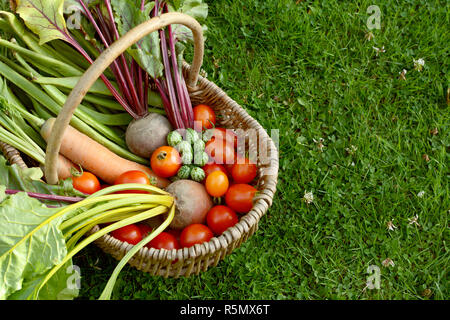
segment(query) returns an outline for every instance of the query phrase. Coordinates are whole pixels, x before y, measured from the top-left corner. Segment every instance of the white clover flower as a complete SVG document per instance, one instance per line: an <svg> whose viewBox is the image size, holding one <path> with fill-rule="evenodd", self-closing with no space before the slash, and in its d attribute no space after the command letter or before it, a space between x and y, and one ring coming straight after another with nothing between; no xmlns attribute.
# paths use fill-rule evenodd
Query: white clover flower
<svg viewBox="0 0 450 320"><path fill-rule="evenodd" d="M414 224L418 226L419 228L420 226L420 225L417 221L419 217L417 216L419 215L415 215L414 217L407 219L409 220L409 224Z"/></svg>
<svg viewBox="0 0 450 320"><path fill-rule="evenodd" d="M374 38L374 34L370 31L366 33L365 36L366 40L370 41Z"/></svg>
<svg viewBox="0 0 450 320"><path fill-rule="evenodd" d="M352 155L356 153L357 149L357 147L353 145L351 145L349 149L348 146L346 149L345 147L345 151L349 154Z"/></svg>
<svg viewBox="0 0 450 320"><path fill-rule="evenodd" d="M414 69L420 72L423 68L425 64L425 63L424 59L421 58L417 60L413 59L414 65Z"/></svg>
<svg viewBox="0 0 450 320"><path fill-rule="evenodd" d="M324 147L326 146L323 144L324 140L323 138L319 138L319 140L317 140L313 138L313 140L317 145L318 148L320 152L322 152Z"/></svg>
<svg viewBox="0 0 450 320"><path fill-rule="evenodd" d="M373 48L376 52L376 56L378 56L379 53L383 53L387 51L384 49L384 45L382 48L378 48L373 46Z"/></svg>
<svg viewBox="0 0 450 320"><path fill-rule="evenodd" d="M395 265L392 259L388 258L386 259L383 261L382 260L382 265L385 267L391 266L394 267Z"/></svg>
<svg viewBox="0 0 450 320"><path fill-rule="evenodd" d="M387 228L389 231L393 231L398 227L394 225L392 220L390 221L388 221L387 224Z"/></svg>
<svg viewBox="0 0 450 320"><path fill-rule="evenodd" d="M313 191L307 192L305 191L303 198L303 201L307 203L308 204L312 203L314 200L314 196L312 192Z"/></svg>
<svg viewBox="0 0 450 320"><path fill-rule="evenodd" d="M422 198L424 197L425 193L425 191L421 190L423 191L420 191L417 195L417 197Z"/></svg>

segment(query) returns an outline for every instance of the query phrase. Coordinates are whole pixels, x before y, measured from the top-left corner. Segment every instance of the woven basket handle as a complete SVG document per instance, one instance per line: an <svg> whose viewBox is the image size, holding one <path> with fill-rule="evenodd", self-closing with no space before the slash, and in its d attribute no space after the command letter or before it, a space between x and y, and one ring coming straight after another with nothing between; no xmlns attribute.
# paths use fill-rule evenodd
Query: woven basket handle
<svg viewBox="0 0 450 320"><path fill-rule="evenodd" d="M135 43L147 35L153 32L172 24L181 24L189 28L193 32L194 42L194 56L190 71L186 80L188 88L196 86L200 69L203 61L204 47L204 40L201 25L193 18L185 14L175 12L162 14L160 17L155 17L135 27L120 38L104 51L85 72L71 92L56 119L46 149L45 164L45 175L47 183L52 184L58 184L57 166L58 156L60 150L63 134L69 124L74 112L85 96L90 88L110 65L113 61Z"/></svg>

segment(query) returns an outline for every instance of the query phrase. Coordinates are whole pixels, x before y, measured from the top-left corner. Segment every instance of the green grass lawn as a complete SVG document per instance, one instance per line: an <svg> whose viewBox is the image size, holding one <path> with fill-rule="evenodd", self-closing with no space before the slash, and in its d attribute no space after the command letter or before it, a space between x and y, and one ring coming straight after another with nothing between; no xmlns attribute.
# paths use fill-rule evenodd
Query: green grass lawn
<svg viewBox="0 0 450 320"><path fill-rule="evenodd" d="M379 1L211 0L204 66L209 79L221 87L268 130L279 129L280 170L278 188L273 205L262 219L258 232L217 266L198 276L176 279L153 277L127 266L121 273L115 289L114 299L449 299L448 271L449 159L449 107L447 99L449 84L449 5L447 1ZM73 262L81 267L81 299L97 299L117 262L93 245L76 257ZM373 38L368 37L367 7L377 4L381 10L381 28L372 30ZM379 266L381 274L380 289L366 288L369 266ZM415 70L413 61L421 58L426 62L422 71ZM302 200L305 192L312 192L315 200L309 204ZM404 81L399 74L404 68L407 72ZM394 264L382 263L389 258ZM390 220L395 227L387 229ZM384 52L377 52L375 48L384 48Z"/></svg>

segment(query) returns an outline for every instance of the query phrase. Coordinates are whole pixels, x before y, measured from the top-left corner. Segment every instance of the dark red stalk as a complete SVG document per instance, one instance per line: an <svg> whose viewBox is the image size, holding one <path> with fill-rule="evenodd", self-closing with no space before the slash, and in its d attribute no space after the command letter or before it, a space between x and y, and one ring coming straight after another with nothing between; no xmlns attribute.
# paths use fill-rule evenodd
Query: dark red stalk
<svg viewBox="0 0 450 320"><path fill-rule="evenodd" d="M101 78L110 91L116 99L133 118L137 119L138 115L134 112L127 102L117 91L107 78L102 73ZM83 0L78 0L78 1L85 11L83 12L88 19L93 25L105 46L108 46L108 43L105 38L103 34L100 30L96 22ZM92 65L93 61L80 45L76 41L72 40L74 41L69 41L85 58L88 62L89 61ZM118 85L121 79L117 79Z"/></svg>
<svg viewBox="0 0 450 320"><path fill-rule="evenodd" d="M86 198L78 197L73 197L48 194L44 194L32 192L26 192L28 196L38 199L43 200L57 201L64 202L75 203L83 200ZM23 191L19 190L7 189L5 193L10 195L18 193Z"/></svg>
<svg viewBox="0 0 450 320"><path fill-rule="evenodd" d="M121 54L119 58L122 63L123 72L126 81L128 85L128 90L132 98L132 100L135 105L135 107L138 111L137 113L142 117L142 112L146 113L146 109L141 106L141 102L139 99L131 77L129 68L124 54ZM112 36L116 41L120 37L115 23L112 9L111 5L110 0L105 0L105 2L107 9L110 21L110 25L113 31Z"/></svg>

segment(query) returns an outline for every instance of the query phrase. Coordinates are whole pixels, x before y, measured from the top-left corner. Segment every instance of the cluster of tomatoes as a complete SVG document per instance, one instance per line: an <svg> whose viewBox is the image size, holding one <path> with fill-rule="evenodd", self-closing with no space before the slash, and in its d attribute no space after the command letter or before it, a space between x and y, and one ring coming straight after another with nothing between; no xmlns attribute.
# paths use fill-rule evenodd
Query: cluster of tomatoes
<svg viewBox="0 0 450 320"><path fill-rule="evenodd" d="M214 206L208 211L204 224L197 223L189 225L182 230L169 229L161 233L146 245L148 248L163 249L169 250L192 246L209 240L214 236L219 236L226 230L236 224L239 220L239 215L247 213L253 207L253 199L257 190L252 184L257 174L257 166L244 155L239 154L237 150L238 138L233 131L222 128L216 127L216 117L213 110L209 106L199 105L194 108L194 121L200 121L203 128L209 131L210 138L205 145L205 150L211 160L201 168L205 171L205 177L202 183L210 196L214 198L215 203L221 203ZM165 157L152 157L151 162L152 171L159 176L167 178L175 175L181 165L179 156L176 149L168 146L164 146ZM141 241L152 229L149 225L142 223L128 225L110 233L115 238L134 245ZM84 172L85 177L74 177L73 182L76 189L86 193L92 193L99 190L102 186L88 181L93 180L89 173ZM138 171L132 171L122 174L114 184L133 183L139 183L150 184L149 178L145 173ZM93 185L90 189L80 186L82 180L86 185Z"/></svg>

